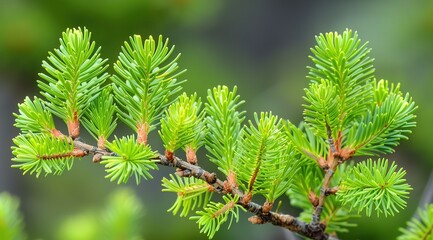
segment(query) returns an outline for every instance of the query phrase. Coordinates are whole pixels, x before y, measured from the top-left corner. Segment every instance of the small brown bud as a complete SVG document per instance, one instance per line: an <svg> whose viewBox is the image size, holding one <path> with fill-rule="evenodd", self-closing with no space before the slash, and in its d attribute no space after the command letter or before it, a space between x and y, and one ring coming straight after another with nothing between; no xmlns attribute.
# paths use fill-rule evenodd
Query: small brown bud
<svg viewBox="0 0 433 240"><path fill-rule="evenodd" d="M265 223L263 219L257 216L253 216L249 218L248 217L248 221L249 221L253 224L263 224Z"/></svg>
<svg viewBox="0 0 433 240"><path fill-rule="evenodd" d="M208 173L207 171L204 175L205 181L210 184L212 184L216 182L217 178L216 174L214 173Z"/></svg>
<svg viewBox="0 0 433 240"><path fill-rule="evenodd" d="M229 171L227 178L227 179L224 183L224 191L227 192L231 193L237 186L236 181L236 175L233 171Z"/></svg>
<svg viewBox="0 0 433 240"><path fill-rule="evenodd" d="M87 155L88 154L84 151L80 149L74 148L72 152L72 156L77 157L83 157Z"/></svg>
<svg viewBox="0 0 433 240"><path fill-rule="evenodd" d="M273 203L271 202L266 201L263 205L262 208L263 213L269 213L271 210L273 206Z"/></svg>
<svg viewBox="0 0 433 240"><path fill-rule="evenodd" d="M322 157L320 157L318 161L318 163L321 169L325 169L324 170L329 168L329 167L324 158Z"/></svg>
<svg viewBox="0 0 433 240"><path fill-rule="evenodd" d="M64 135L58 130L54 128L54 129L51 130L51 132L54 136L55 137L63 137Z"/></svg>
<svg viewBox="0 0 433 240"><path fill-rule="evenodd" d="M247 193L243 196L242 201L244 204L249 204L247 203L251 202L252 198L252 194L253 193L249 192Z"/></svg>
<svg viewBox="0 0 433 240"><path fill-rule="evenodd" d="M355 153L355 150L354 150L347 148L343 148L340 153L340 155L343 161L347 160L352 157Z"/></svg>
<svg viewBox="0 0 433 240"><path fill-rule="evenodd" d="M332 188L328 188L325 193L326 196L334 194L336 194L340 188L337 186L336 186Z"/></svg>
<svg viewBox="0 0 433 240"><path fill-rule="evenodd" d="M99 153L96 153L93 157L92 161L94 162L92 163L97 163L101 161L102 161L102 157L103 155Z"/></svg>
<svg viewBox="0 0 433 240"><path fill-rule="evenodd" d="M174 159L174 152L168 151L170 150L165 150L165 157L166 157L168 161L172 162Z"/></svg>
<svg viewBox="0 0 433 240"><path fill-rule="evenodd" d="M190 164L196 165L197 163L197 158L195 150L188 146L186 148L186 156L187 162L192 163Z"/></svg>
<svg viewBox="0 0 433 240"><path fill-rule="evenodd" d="M182 169L178 168L176 168L175 173L177 175L181 177L184 177L184 171Z"/></svg>
<svg viewBox="0 0 433 240"><path fill-rule="evenodd" d="M236 186L236 173L232 171L229 171L229 173L227 177L227 180L231 186Z"/></svg>
<svg viewBox="0 0 433 240"><path fill-rule="evenodd" d="M215 192L216 189L211 185L209 183L208 188L208 192Z"/></svg>

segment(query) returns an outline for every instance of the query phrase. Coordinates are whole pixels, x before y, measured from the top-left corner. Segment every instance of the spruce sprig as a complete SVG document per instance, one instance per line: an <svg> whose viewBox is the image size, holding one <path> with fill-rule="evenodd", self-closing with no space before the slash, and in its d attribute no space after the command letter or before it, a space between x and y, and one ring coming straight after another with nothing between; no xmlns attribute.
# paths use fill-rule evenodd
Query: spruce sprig
<svg viewBox="0 0 433 240"><path fill-rule="evenodd" d="M234 171L237 173L237 178L241 185L248 193L264 195L267 201L272 203L287 190L291 183L291 181L297 170L294 156L290 156L291 149L281 143L287 141L282 130L281 120L276 116L271 113L261 113L260 118L256 112L254 115L254 123L249 120L249 125L243 128L239 146L239 151L237 152Z"/></svg>
<svg viewBox="0 0 433 240"><path fill-rule="evenodd" d="M172 192L177 193L177 198L173 205L166 211L171 212L175 215L180 211L179 217L185 217L189 215L192 210L206 206L209 202L211 198L212 194L210 186L204 181L199 179L181 177L177 175L170 174L170 179L164 178L162 180L163 192Z"/></svg>
<svg viewBox="0 0 433 240"><path fill-rule="evenodd" d="M29 132L31 133L19 135L12 140L16 146L12 146L12 152L15 157L11 160L16 163L11 166L23 170L23 174L29 173L31 174L35 173L37 178L41 173L50 174L61 174L65 169L69 170L72 166L74 157L73 151L74 147L72 140L65 137L56 137L50 134L37 134Z"/></svg>
<svg viewBox="0 0 433 240"><path fill-rule="evenodd" d="M130 42L125 42L117 61L114 65L114 69L117 74L112 76L113 85L113 92L115 99L119 106L118 111L119 118L137 133L137 137L140 143L147 144L147 136L156 126L158 118L160 119L167 106L174 100L170 98L181 90L180 84L184 81L178 81L177 77L185 71L178 71L177 61L180 56L180 53L172 60L168 61L170 56L174 52L174 47L168 48L168 39L164 41L161 35L156 43L151 36L143 42L141 36L135 34L134 37L130 37Z"/></svg>
<svg viewBox="0 0 433 240"><path fill-rule="evenodd" d="M357 122L353 126L349 131L345 140L345 144L358 155L375 155L383 153L393 153L394 147L398 145L401 139L408 139L407 135L411 132L410 128L417 126L414 120L417 116L413 113L417 108L411 97L407 94L403 95L398 84L396 87L392 83L390 87L388 81L384 80L374 81L374 103L362 118Z"/></svg>
<svg viewBox="0 0 433 240"><path fill-rule="evenodd" d="M130 177L134 176L138 186L142 178L146 180L152 178L152 175L148 172L151 170L157 170L158 168L154 160L157 156L156 152L151 150L149 145L138 144L137 140L132 136L126 136L128 137L117 138L117 136L113 142L107 142L107 148L117 154L110 156L103 156L101 163L105 165L107 174L106 177L110 179L110 181L117 181L118 184L122 182L126 184Z"/></svg>
<svg viewBox="0 0 433 240"><path fill-rule="evenodd" d="M366 215L369 217L374 210L377 215L383 214L386 216L391 215L406 207L406 203L405 199L408 198L409 192L412 188L404 178L406 171L401 168L397 171L397 165L393 161L390 165L387 160L382 158L375 161L369 159L358 164L350 170L347 177L343 179L340 185L340 189L336 195L343 205L350 206L351 209L356 209L359 213L365 210Z"/></svg>
<svg viewBox="0 0 433 240"><path fill-rule="evenodd" d="M310 105L305 105L304 116L305 122L309 124L316 135L317 135L324 139L328 139L328 126L338 127L339 121L339 112L341 103L338 100L337 96L339 91L333 82L322 79L320 82L316 82L312 83L308 89L305 89L306 95L304 98Z"/></svg>
<svg viewBox="0 0 433 240"><path fill-rule="evenodd" d="M419 208L417 212L418 216L413 217L410 221L407 222L407 228L399 228L399 230L402 234L396 238L398 240L402 240L425 239L433 239L433 204L429 204L423 209Z"/></svg>
<svg viewBox="0 0 433 240"><path fill-rule="evenodd" d="M352 121L356 119L366 111L367 107L372 100L370 96L371 87L368 83L372 81L374 72L373 60L369 55L371 49L367 47L367 42L362 45L357 33L350 30L346 30L341 35L334 31L316 36L317 45L311 49L313 56L309 56L315 65L309 68L309 73L308 78L312 80L312 84L323 84L324 79L330 87L329 91L335 86L336 90L329 92L327 98L330 100L337 101L332 104L338 104L338 109L333 109L332 116L323 111L324 109L318 105L311 105L309 111L304 112L306 122L310 124L316 129L323 131L323 127L317 126L309 120L314 120L314 115L322 113L322 118L329 120L324 124L329 124L334 138L338 138L338 133L350 128L352 124Z"/></svg>
<svg viewBox="0 0 433 240"><path fill-rule="evenodd" d="M168 107L165 113L165 117L161 119L161 129L159 133L164 144L165 149L172 152L180 148L184 148L188 146L196 151L202 145L205 134L204 127L204 112L200 112L201 108L201 101L195 93L189 97L184 92L173 104Z"/></svg>
<svg viewBox="0 0 433 240"><path fill-rule="evenodd" d="M111 89L110 87L105 87L101 92L99 96L92 101L88 111L85 114L82 120L82 124L88 131L98 142L98 147L102 148L106 147L104 145L117 126L116 118L114 116L116 109L116 105L114 104L114 100Z"/></svg>
<svg viewBox="0 0 433 240"><path fill-rule="evenodd" d="M241 133L241 124L244 119L244 111L239 112L237 108L245 102L240 100L240 96L236 94L237 90L236 85L231 92L227 86L219 86L208 91L207 102L205 105L205 110L207 115L206 122L208 133L205 139L206 143L206 148L209 153L209 159L218 166L219 170L223 172L227 176L233 168L233 160L235 156L235 152L238 147Z"/></svg>
<svg viewBox="0 0 433 240"><path fill-rule="evenodd" d="M238 196L225 195L223 198L224 203L209 202L205 208L201 211L197 211L195 216L190 217L191 220L195 220L199 226L201 233L205 233L211 240L215 234L219 229L221 225L229 220L229 225L228 227L229 229L234 219L237 223L239 219L239 210L246 210L239 205L237 205L237 201L239 200Z"/></svg>
<svg viewBox="0 0 433 240"><path fill-rule="evenodd" d="M45 104L43 100L35 96L33 101L27 96L22 104L18 104L19 114L14 113L15 121L14 126L20 129L22 133L26 134L30 132L37 133L52 133L55 129L54 121L51 112L47 109Z"/></svg>
<svg viewBox="0 0 433 240"><path fill-rule="evenodd" d="M38 74L44 80L38 80L38 85L41 90L41 94L46 98L46 104L52 113L65 121L68 125L69 134L74 138L79 137L79 119L88 107L93 99L98 96L102 85L109 76L105 71L108 68L107 61L100 58L100 47L95 50L95 42L91 42L91 34L85 27L82 31L80 27L77 29L68 29L64 32L60 41L60 48L54 49L54 53L49 52L48 61L43 61L42 65L47 72Z"/></svg>

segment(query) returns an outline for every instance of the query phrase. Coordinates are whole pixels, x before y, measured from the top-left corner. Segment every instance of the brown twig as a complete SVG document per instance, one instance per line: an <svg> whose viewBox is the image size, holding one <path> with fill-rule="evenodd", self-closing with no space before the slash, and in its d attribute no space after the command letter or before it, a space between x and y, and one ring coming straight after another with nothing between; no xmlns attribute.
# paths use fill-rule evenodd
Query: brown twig
<svg viewBox="0 0 433 240"><path fill-rule="evenodd" d="M327 164L328 168L323 170L325 170L325 174L323 182L318 199L318 203L313 204L314 210L311 223L309 226L311 229L311 231L318 231L320 232L325 230L321 228L327 227L320 224L321 215L325 202L326 198L329 194L330 185L333 176L338 166L341 162L339 152L340 154L340 148L337 140L337 145L332 136L332 131L330 125L326 123L328 138L327 140L329 145L329 153L327 157Z"/></svg>

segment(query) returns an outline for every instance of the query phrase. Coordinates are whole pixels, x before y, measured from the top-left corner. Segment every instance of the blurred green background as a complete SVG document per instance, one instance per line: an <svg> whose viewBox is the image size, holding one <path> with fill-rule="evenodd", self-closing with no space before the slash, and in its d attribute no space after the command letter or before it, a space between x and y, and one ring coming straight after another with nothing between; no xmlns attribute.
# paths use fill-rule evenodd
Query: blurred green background
<svg viewBox="0 0 433 240"><path fill-rule="evenodd" d="M410 137L410 141L403 141L390 158L408 171L407 179L414 189L410 197L407 209L394 217L357 219L359 226L347 234L340 235L344 239L394 239L398 234L398 227L403 227L420 203L422 194L433 186L426 186L433 163L432 130L433 116L433 37L433 1L326 1L248 0L160 0L156 1L136 0L57 0L0 0L0 191L7 191L19 197L29 239L59 239L67 221L89 215L105 206L108 196L119 186L104 179L104 168L87 158L76 162L72 170L60 176L50 176L37 179L33 176L23 176L20 170L10 168L12 138L19 133L14 127L12 114L25 96L38 94L36 87L37 73L42 72L41 63L53 49L58 47L61 34L68 27L88 27L98 46L102 46L102 56L112 63L116 58L122 44L131 34L140 34L146 37L150 34L169 37L177 52L181 52L180 67L189 69L184 76L188 81L183 89L204 96L207 89L220 84L237 85L249 117L256 111L270 111L294 122L301 121L303 88L307 86L306 80L309 50L315 43L314 35L349 28L357 31L363 41L368 41L375 59L376 77L402 83L402 90L411 94L420 107L417 113L418 126ZM128 183L143 204L144 214L140 227L144 239L205 239L194 222L172 216L166 212L174 199L173 195L161 192L160 180L173 169L160 169L154 180L142 182L138 187ZM269 225L253 226L247 220L248 214L244 214L239 224L234 224L229 231L221 229L214 239L287 239L286 230ZM299 210L289 209L286 201L285 209L296 215ZM150 143L160 144L156 134ZM73 225L76 231L82 231L80 225Z"/></svg>

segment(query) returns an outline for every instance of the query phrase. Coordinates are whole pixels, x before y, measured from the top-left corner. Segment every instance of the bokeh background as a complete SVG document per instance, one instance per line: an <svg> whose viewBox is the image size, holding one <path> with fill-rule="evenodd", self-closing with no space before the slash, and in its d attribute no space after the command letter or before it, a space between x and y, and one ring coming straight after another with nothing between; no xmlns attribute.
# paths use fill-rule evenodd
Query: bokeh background
<svg viewBox="0 0 433 240"><path fill-rule="evenodd" d="M116 58L122 44L132 34L167 36L181 54L180 67L189 69L184 77L189 79L183 89L189 93L195 92L204 97L207 89L220 84L239 87L240 96L246 100L245 108L250 118L253 112L269 111L297 123L302 117L303 89L308 85L306 80L309 50L315 43L314 35L331 31L343 31L348 28L358 31L361 39L369 42L375 62L376 77L402 83L402 90L410 93L418 104L418 125L408 141L403 141L394 154L386 156L408 170L407 179L414 189L410 196L407 209L394 217L368 218L356 219L359 226L347 234L340 235L344 239L394 239L418 207L431 199L422 197L430 188L428 181L433 164L432 130L433 116L433 0L357 1L219 0L85 0L39 0L0 0L0 191L7 191L19 197L29 239L61 239L61 230L71 217L98 210L105 205L106 199L119 186L104 179L104 168L87 158L76 162L72 170L59 176L35 177L22 174L20 170L10 168L12 138L19 132L14 127L12 114L25 96L38 94L36 87L37 73L43 71L41 64L48 52L59 46L58 40L65 28L86 27L92 32L92 37L102 49L102 56L112 63ZM140 225L143 239L205 239L194 222L176 217L166 212L174 199L173 195L161 192L160 181L172 169L161 169L154 180L142 182L139 186L127 184L137 195L143 205L145 214ZM222 228L214 239L286 239L285 230L270 225L254 226L247 221L248 214L243 214L239 223L233 225L229 231ZM158 135L153 135L154 143L158 143ZM298 210L288 209L291 213L296 214ZM79 232L83 226L74 225Z"/></svg>

